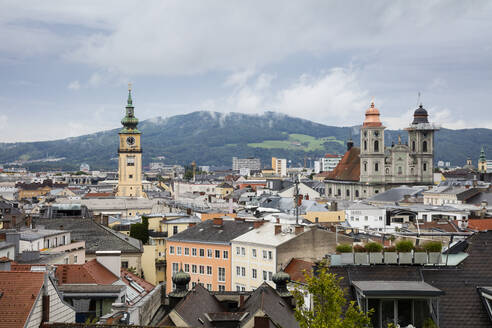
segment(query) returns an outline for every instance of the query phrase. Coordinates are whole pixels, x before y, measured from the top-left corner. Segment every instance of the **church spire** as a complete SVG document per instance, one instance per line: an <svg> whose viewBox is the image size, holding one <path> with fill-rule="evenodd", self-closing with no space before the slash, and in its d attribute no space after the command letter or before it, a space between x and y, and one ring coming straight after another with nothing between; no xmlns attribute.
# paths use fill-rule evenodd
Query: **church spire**
<svg viewBox="0 0 492 328"><path fill-rule="evenodd" d="M133 107L131 95L131 89L132 85L130 82L128 85L128 94L127 107Z"/></svg>
<svg viewBox="0 0 492 328"><path fill-rule="evenodd" d="M486 162L486 157L484 147L483 145L481 148L480 156L480 160L478 161L482 162Z"/></svg>
<svg viewBox="0 0 492 328"><path fill-rule="evenodd" d="M131 84L129 84L128 87L128 96L126 108L126 115L121 121L123 128L120 132L121 133L140 133L140 132L137 128L138 123L138 119L134 116L134 108L132 99L131 94Z"/></svg>

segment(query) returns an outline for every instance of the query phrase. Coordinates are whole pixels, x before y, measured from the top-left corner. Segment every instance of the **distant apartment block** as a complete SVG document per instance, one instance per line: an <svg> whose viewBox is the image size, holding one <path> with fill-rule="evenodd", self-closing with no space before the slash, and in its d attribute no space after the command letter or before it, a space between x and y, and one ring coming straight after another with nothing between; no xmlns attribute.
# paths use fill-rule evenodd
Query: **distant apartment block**
<svg viewBox="0 0 492 328"><path fill-rule="evenodd" d="M274 157L272 157L272 168L275 174L282 177L287 175L287 160Z"/></svg>
<svg viewBox="0 0 492 328"><path fill-rule="evenodd" d="M261 168L261 162L259 158L242 158L232 157L232 170L236 171L240 171L242 169L256 170L260 170Z"/></svg>
<svg viewBox="0 0 492 328"><path fill-rule="evenodd" d="M320 170L324 172L329 172L333 171L338 164L342 158L342 156L340 155L327 154L322 158L320 160Z"/></svg>

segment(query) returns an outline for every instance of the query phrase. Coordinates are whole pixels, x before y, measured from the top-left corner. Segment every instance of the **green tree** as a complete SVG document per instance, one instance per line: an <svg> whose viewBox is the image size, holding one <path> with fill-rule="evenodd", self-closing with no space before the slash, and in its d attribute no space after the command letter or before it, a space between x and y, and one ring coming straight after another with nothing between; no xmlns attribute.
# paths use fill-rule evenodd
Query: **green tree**
<svg viewBox="0 0 492 328"><path fill-rule="evenodd" d="M142 222L140 223L132 224L130 227L130 237L132 237L141 240L143 244L147 244L148 242L149 237L148 228L149 224L148 221L148 217L144 216L142 216Z"/></svg>
<svg viewBox="0 0 492 328"><path fill-rule="evenodd" d="M322 263L316 275L310 275L304 272L306 283L305 289L297 288L294 292L294 298L296 302L295 316L301 328L360 328L371 327L370 317L372 310L367 314L362 311L356 303L352 301L347 304L344 291L340 286L341 279L334 274L328 272L325 264ZM312 295L313 307L309 310L305 305L305 297L306 293Z"/></svg>

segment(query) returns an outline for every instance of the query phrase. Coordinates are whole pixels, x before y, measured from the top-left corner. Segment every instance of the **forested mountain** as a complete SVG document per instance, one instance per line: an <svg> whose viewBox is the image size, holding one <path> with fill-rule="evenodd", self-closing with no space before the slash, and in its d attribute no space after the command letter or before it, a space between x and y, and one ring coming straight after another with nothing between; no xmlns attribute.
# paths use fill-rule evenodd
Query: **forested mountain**
<svg viewBox="0 0 492 328"><path fill-rule="evenodd" d="M329 126L272 112L266 112L261 115L251 115L236 113L225 114L213 112L200 111L166 118L157 118L141 122L139 128L142 132L143 161L145 166L163 155L165 164L189 164L194 160L199 165L231 166L231 156L246 157L252 156L261 158L263 164L268 165L272 156L287 158L292 161L292 165L303 164L305 159L320 157L326 153L334 153L343 154L346 148L345 143L351 136L357 146L359 142L359 127L339 127ZM48 169L78 169L80 163L89 163L93 169L116 169L118 128L93 134L59 140L39 142L5 143L0 144L0 163L8 163L20 160L26 161L23 165L33 170ZM492 129L471 129L457 130L441 129L436 136L436 160L450 161L455 165L462 165L470 155L476 164L482 145L492 145ZM406 131L387 131L386 132L386 145L396 142L399 134L405 142ZM47 158L66 158L59 161L32 161Z"/></svg>

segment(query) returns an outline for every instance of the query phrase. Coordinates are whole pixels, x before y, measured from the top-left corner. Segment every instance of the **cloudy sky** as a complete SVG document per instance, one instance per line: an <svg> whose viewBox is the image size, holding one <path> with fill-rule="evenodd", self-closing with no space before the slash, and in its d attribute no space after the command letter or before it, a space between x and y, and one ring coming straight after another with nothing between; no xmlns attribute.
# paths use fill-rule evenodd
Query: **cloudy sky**
<svg viewBox="0 0 492 328"><path fill-rule="evenodd" d="M343 126L360 124L365 110L373 97L382 114L382 119L389 128L400 128L407 124L418 101L418 92L433 121L449 128L492 127L492 1L284 1L69 1L0 1L0 112L1 142L56 139L117 127L123 114L128 82L133 84L134 102L139 119L168 116L200 110L227 112L260 113L271 110L331 125Z"/></svg>

